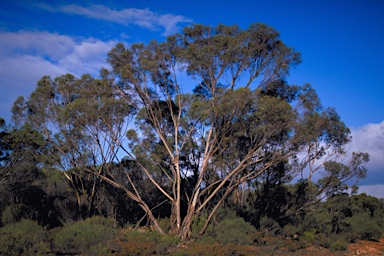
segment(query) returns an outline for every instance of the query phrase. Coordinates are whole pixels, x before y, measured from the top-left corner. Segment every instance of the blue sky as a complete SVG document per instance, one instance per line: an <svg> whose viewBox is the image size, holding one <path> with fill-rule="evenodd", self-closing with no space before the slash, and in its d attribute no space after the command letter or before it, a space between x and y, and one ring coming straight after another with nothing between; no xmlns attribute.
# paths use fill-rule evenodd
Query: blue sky
<svg viewBox="0 0 384 256"><path fill-rule="evenodd" d="M244 28L255 22L261 22L272 26L281 33L281 39L288 45L293 47L302 54L303 62L291 71L288 82L301 85L308 82L316 89L324 106L335 107L342 119L351 129L354 140L349 149L369 152L371 156L368 179L361 183L368 192L370 188L384 197L384 186L372 186L384 183L384 49L384 1L376 0L357 1L351 0L315 0L311 1L283 0L260 1L256 0L218 1L209 0L181 1L170 0L136 1L42 1L2 0L0 6L0 116L9 120L11 105L18 95L28 96L34 89L37 81L44 75L58 76L67 73L72 73L78 76L84 73L98 74L99 69L104 66L107 52L119 41L128 44L138 42L148 42L153 39L160 41L165 40L166 36L179 31L182 27L194 23L200 23L214 26L221 23L229 25L236 24Z"/></svg>

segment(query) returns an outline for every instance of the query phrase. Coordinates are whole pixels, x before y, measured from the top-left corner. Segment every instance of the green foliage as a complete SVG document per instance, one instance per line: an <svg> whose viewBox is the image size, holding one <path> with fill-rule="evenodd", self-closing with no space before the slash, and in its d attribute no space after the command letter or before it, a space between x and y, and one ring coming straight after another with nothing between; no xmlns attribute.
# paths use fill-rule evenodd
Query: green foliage
<svg viewBox="0 0 384 256"><path fill-rule="evenodd" d="M298 228L290 223L286 224L282 230L282 235L284 235L286 237L291 237L291 238L300 233L300 232L299 228Z"/></svg>
<svg viewBox="0 0 384 256"><path fill-rule="evenodd" d="M65 226L56 233L53 238L54 240L53 245L55 253L66 254L77 254L81 253L83 255L105 255L111 250L108 246L109 241L115 238L116 234L115 224L114 220L101 217L93 217Z"/></svg>
<svg viewBox="0 0 384 256"><path fill-rule="evenodd" d="M50 252L48 244L45 241L46 236L46 232L43 227L39 226L36 222L29 220L24 219L19 222L6 225L0 229L0 255L41 255L46 254Z"/></svg>
<svg viewBox="0 0 384 256"><path fill-rule="evenodd" d="M234 244L241 245L249 245L253 243L254 234L258 231L248 222L247 222L242 218L236 216L235 212L221 208L218 212L216 216L215 221L211 222L203 235L196 240L198 241L208 243ZM203 217L196 221L192 227L192 232L200 231L202 226L206 219ZM195 237L198 237L195 232Z"/></svg>
<svg viewBox="0 0 384 256"><path fill-rule="evenodd" d="M26 217L23 213L27 210L25 205L21 204L14 204L7 206L3 211L1 217L1 223L4 225L17 222L21 220L23 216L24 217Z"/></svg>
<svg viewBox="0 0 384 256"><path fill-rule="evenodd" d="M202 214L195 216L192 223L191 228L192 234L192 238L197 238L200 236L200 232L204 226L206 221L208 217L208 215L206 214Z"/></svg>
<svg viewBox="0 0 384 256"><path fill-rule="evenodd" d="M276 235L280 233L281 232L281 228L277 221L274 220L265 216L263 216L260 220L259 224L260 228L259 229L260 231L270 235Z"/></svg>
<svg viewBox="0 0 384 256"><path fill-rule="evenodd" d="M307 231L303 233L302 239L305 240L306 243L309 244L313 244L315 241L315 231Z"/></svg>
<svg viewBox="0 0 384 256"><path fill-rule="evenodd" d="M215 241L225 244L229 243L233 244L244 245L249 245L253 243L252 237L252 233L256 233L256 230L251 224L244 221L244 219L238 217L230 220L229 218L223 220L216 225L211 232L214 232Z"/></svg>
<svg viewBox="0 0 384 256"><path fill-rule="evenodd" d="M381 222L382 221L378 219L374 219L371 217L366 213L362 213L354 216L347 220L350 226L350 231L357 239L366 240L375 240L377 241L381 239L384 231L380 226Z"/></svg>
<svg viewBox="0 0 384 256"><path fill-rule="evenodd" d="M166 234L167 233L171 230L171 226L170 221L168 217L166 217L158 220L159 224Z"/></svg>
<svg viewBox="0 0 384 256"><path fill-rule="evenodd" d="M348 246L348 242L347 242L343 239L338 239L337 241L331 244L330 249L333 251L343 251L347 250Z"/></svg>
<svg viewBox="0 0 384 256"><path fill-rule="evenodd" d="M316 233L315 236L314 245L318 245L321 246L325 248L329 248L331 246L334 237L328 235L324 233Z"/></svg>

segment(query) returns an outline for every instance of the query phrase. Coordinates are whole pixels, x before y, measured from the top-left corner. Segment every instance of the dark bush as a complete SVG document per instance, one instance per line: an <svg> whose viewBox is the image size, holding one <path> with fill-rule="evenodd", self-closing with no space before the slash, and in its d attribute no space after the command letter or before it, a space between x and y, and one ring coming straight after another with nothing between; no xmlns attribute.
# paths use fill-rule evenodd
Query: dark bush
<svg viewBox="0 0 384 256"><path fill-rule="evenodd" d="M300 229L295 226L291 224L286 224L288 225L285 225L282 231L282 235L284 235L286 237L292 238L298 234Z"/></svg>
<svg viewBox="0 0 384 256"><path fill-rule="evenodd" d="M61 254L71 254L94 255L106 255L111 251L107 243L116 237L117 231L114 227L114 220L96 216L98 217L93 217L65 226L54 235L53 247L55 252Z"/></svg>
<svg viewBox="0 0 384 256"><path fill-rule="evenodd" d="M379 222L380 221L376 219L376 220L371 217L366 213L362 214L360 214L352 217L349 221L351 232L353 234L359 239L364 240L380 240L383 234L383 232L380 227Z"/></svg>
<svg viewBox="0 0 384 256"><path fill-rule="evenodd" d="M6 207L2 213L1 217L1 221L3 225L4 225L17 222L20 221L27 210L27 208L25 205L21 204L14 204Z"/></svg>
<svg viewBox="0 0 384 256"><path fill-rule="evenodd" d="M38 225L35 221L27 220L24 219L19 222L6 225L0 229L0 255L40 255L49 253L49 247L45 240L46 232L42 226Z"/></svg>
<svg viewBox="0 0 384 256"><path fill-rule="evenodd" d="M254 235L257 231L250 223L245 221L243 218L236 216L235 212L226 210L224 209L220 209L217 214L216 218L210 223L202 236L198 235L206 220L206 216L202 216L193 221L192 230L193 235L196 239L196 241L211 244L216 243L225 244L248 245L252 244L254 241Z"/></svg>
<svg viewBox="0 0 384 256"><path fill-rule="evenodd" d="M314 244L317 245L321 246L325 248L329 248L331 245L332 241L333 241L331 237L323 233L317 233L319 234L315 234L315 237Z"/></svg>
<svg viewBox="0 0 384 256"><path fill-rule="evenodd" d="M218 225L214 227L215 237L217 242L226 244L249 245L253 243L251 234L256 233L256 229L250 224L240 217L236 217L231 219L225 219L218 223Z"/></svg>

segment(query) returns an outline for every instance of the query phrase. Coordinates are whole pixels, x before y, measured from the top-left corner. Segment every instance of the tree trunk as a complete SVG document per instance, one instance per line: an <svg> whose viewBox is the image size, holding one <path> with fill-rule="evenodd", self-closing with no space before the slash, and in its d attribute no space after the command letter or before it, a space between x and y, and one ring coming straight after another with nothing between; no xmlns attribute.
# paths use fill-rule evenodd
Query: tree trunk
<svg viewBox="0 0 384 256"><path fill-rule="evenodd" d="M144 203L140 203L140 207L144 210L149 219L151 223L151 225L155 231L162 235L164 235L165 234L161 227L159 225L157 219L153 216L152 212L147 205L143 202Z"/></svg>
<svg viewBox="0 0 384 256"><path fill-rule="evenodd" d="M189 209L189 210L183 221L178 237L183 241L185 241L191 238L192 232L191 228L192 226L193 219L195 215L195 213L194 209Z"/></svg>

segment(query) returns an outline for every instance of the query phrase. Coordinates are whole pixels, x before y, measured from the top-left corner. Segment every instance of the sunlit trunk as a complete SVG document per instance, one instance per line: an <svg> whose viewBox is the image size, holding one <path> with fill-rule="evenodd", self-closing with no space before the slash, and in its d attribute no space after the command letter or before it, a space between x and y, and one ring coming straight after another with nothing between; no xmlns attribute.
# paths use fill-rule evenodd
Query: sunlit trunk
<svg viewBox="0 0 384 256"><path fill-rule="evenodd" d="M164 235L165 234L163 230L158 223L157 219L153 216L152 212L149 208L144 202L144 204L140 203L140 207L144 210L149 220L150 220L151 226L154 230L160 234Z"/></svg>
<svg viewBox="0 0 384 256"><path fill-rule="evenodd" d="M178 237L183 241L185 241L191 238L192 232L192 227L193 219L195 215L195 211L193 206L189 207L187 214L184 219L179 232Z"/></svg>

